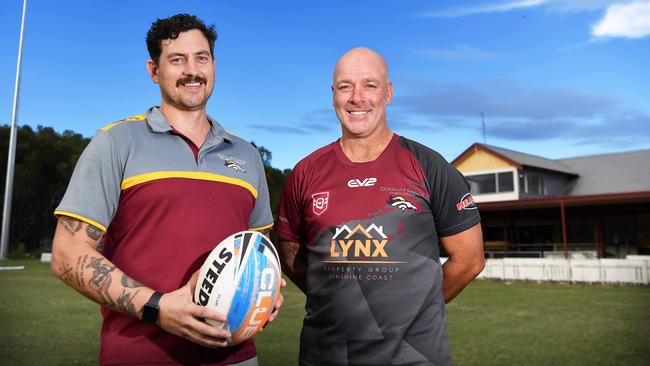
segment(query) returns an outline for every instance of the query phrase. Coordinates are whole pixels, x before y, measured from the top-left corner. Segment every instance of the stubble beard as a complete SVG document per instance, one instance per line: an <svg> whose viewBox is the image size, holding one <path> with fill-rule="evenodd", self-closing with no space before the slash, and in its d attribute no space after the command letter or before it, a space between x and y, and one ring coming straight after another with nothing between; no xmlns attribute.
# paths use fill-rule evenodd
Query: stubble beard
<svg viewBox="0 0 650 366"><path fill-rule="evenodd" d="M196 95L193 97L187 97L183 95L183 93L174 94L164 93L163 95L163 99L166 103L175 108L182 111L193 111L200 110L205 108L210 97L212 93L212 90L207 90L201 95Z"/></svg>

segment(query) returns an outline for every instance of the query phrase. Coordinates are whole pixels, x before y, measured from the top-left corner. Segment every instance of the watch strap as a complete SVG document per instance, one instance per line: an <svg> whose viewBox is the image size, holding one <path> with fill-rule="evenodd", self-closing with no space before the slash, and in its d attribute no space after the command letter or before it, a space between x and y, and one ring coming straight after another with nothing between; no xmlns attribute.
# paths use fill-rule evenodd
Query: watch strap
<svg viewBox="0 0 650 366"><path fill-rule="evenodd" d="M158 318L159 311L159 307L158 303L163 294L163 293L155 291L151 296L143 308L142 320L152 325L156 325Z"/></svg>

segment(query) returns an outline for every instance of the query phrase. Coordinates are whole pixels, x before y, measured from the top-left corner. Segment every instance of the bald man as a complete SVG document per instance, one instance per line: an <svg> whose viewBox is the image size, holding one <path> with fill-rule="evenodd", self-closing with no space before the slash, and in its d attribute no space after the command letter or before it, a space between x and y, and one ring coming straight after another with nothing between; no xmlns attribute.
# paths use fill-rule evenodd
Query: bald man
<svg viewBox="0 0 650 366"><path fill-rule="evenodd" d="M285 274L307 295L306 312L301 336L300 365L450 365L451 357L446 332L445 303L452 299L484 269L483 246L479 213L469 193L469 186L462 175L433 150L392 132L387 125L386 110L392 99L393 89L385 59L374 51L364 48L355 48L342 56L335 65L332 88L334 109L341 124L342 136L336 141L319 149L298 163L288 179L281 200L277 233L281 240L279 250ZM450 258L442 266L439 257L440 243Z"/></svg>

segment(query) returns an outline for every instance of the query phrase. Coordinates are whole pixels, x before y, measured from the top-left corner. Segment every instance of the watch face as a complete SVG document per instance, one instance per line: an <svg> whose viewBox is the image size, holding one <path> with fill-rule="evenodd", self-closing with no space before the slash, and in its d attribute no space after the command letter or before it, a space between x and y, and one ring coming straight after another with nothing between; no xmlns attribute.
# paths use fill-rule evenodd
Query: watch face
<svg viewBox="0 0 650 366"><path fill-rule="evenodd" d="M143 314L143 320L148 323L153 324L155 324L157 320L158 316L158 306L149 304L144 305Z"/></svg>
<svg viewBox="0 0 650 366"><path fill-rule="evenodd" d="M159 308L158 303L159 300L162 295L161 293L155 292L151 297L148 302L144 305L143 310L142 320L148 323L155 325L157 321L158 317Z"/></svg>

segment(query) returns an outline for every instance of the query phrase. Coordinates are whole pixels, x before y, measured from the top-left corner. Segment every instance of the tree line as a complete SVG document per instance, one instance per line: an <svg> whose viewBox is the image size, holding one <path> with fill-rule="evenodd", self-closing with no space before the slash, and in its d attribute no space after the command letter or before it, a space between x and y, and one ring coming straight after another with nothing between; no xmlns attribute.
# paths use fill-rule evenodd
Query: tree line
<svg viewBox="0 0 650 366"><path fill-rule="evenodd" d="M67 129L60 134L52 128L39 126L35 130L29 126L22 126L17 129L17 137L10 231L9 250L10 256L19 255L23 252L35 253L50 250L56 222L53 212L62 198L77 161L90 139ZM272 210L276 213L279 201L289 170L281 170L271 166L272 155L270 151L253 143L257 148L264 163L266 177L269 188ZM2 193L4 198L10 127L4 124L0 129L0 170Z"/></svg>

